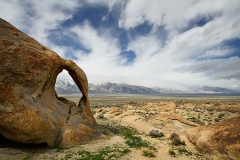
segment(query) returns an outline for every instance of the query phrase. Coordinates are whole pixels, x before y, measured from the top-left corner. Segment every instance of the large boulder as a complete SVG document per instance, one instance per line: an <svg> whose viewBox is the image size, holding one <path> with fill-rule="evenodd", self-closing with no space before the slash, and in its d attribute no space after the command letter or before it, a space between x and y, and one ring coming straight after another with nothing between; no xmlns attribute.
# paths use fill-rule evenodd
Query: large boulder
<svg viewBox="0 0 240 160"><path fill-rule="evenodd" d="M42 143L46 143L50 146L55 146L68 147L83 143L98 136L100 133L97 128L95 120L91 113L88 95L88 82L85 74L75 63L70 60L64 60L54 52L45 47L32 38L26 35L1 18L0 21L0 134L6 138L18 142L39 144ZM57 76L63 69L67 70L79 88L82 93L82 97L80 100L78 105L64 98L58 97L55 90L55 84Z"/></svg>
<svg viewBox="0 0 240 160"><path fill-rule="evenodd" d="M240 159L240 116L232 118L211 125L203 126L191 129L186 132L189 139L192 143L196 145L196 149L203 153L209 154L214 156L215 158L212 159L233 159L235 160Z"/></svg>

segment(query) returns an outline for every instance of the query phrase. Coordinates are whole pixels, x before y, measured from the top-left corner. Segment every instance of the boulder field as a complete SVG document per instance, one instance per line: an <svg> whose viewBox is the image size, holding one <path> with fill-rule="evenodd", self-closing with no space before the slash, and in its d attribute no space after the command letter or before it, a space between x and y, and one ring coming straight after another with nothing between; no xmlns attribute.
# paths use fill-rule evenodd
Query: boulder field
<svg viewBox="0 0 240 160"><path fill-rule="evenodd" d="M101 135L94 118L90 110L90 104L88 96L88 83L87 78L83 70L70 60L66 60L62 58L56 53L50 50L46 47L42 45L32 38L26 35L4 20L0 18L0 134L6 138L17 142L37 144L46 143L50 146L70 147L75 145L84 143ZM78 105L64 98L60 97L56 94L55 87L56 79L59 73L66 69L82 93L82 97Z"/></svg>

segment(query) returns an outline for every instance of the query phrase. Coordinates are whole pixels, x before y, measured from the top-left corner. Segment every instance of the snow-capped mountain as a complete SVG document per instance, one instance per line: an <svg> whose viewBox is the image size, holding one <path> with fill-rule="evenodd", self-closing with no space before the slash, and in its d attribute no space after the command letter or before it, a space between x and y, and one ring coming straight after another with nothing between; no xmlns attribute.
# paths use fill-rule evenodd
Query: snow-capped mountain
<svg viewBox="0 0 240 160"><path fill-rule="evenodd" d="M106 82L108 83L96 84L89 84L89 93L102 94L109 94L113 93L113 94L117 93L132 94L158 94L159 92L151 88L141 86L137 86L125 84L121 84ZM80 93L80 92L73 80L65 79L61 80L57 80L55 87L56 91L61 94L74 93Z"/></svg>
<svg viewBox="0 0 240 160"><path fill-rule="evenodd" d="M240 95L240 92L225 88L215 87L203 86L189 92L177 90L166 88L156 87L152 88L141 86L132 85L126 84L122 84L107 82L108 83L94 84L89 83L89 93L98 94L219 94L224 95L222 94L229 95ZM80 93L80 91L72 79L63 79L61 80L57 79L55 86L55 88L58 94L63 94Z"/></svg>
<svg viewBox="0 0 240 160"><path fill-rule="evenodd" d="M108 83L103 83L98 85L90 84L89 85L89 93L117 93L134 94L156 94L160 93L151 88L140 86L131 85L125 84L121 84L106 82Z"/></svg>
<svg viewBox="0 0 240 160"><path fill-rule="evenodd" d="M56 92L59 93L80 93L80 91L74 81L70 79L60 79L62 80L57 80L55 86Z"/></svg>

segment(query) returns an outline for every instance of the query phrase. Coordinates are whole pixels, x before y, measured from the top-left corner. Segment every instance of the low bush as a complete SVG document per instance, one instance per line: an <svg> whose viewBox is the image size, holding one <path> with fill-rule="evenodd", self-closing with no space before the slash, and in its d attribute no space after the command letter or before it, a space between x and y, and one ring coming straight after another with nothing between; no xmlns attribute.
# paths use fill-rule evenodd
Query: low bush
<svg viewBox="0 0 240 160"><path fill-rule="evenodd" d="M179 135L175 133L172 133L170 136L171 141L172 140L176 138L179 138Z"/></svg>
<svg viewBox="0 0 240 160"><path fill-rule="evenodd" d="M173 145L177 146L182 145L186 145L185 142L186 141L180 141L182 140L178 137L179 138L174 138L172 142Z"/></svg>
<svg viewBox="0 0 240 160"><path fill-rule="evenodd" d="M213 119L216 121L214 122L218 122L222 119L218 118Z"/></svg>
<svg viewBox="0 0 240 160"><path fill-rule="evenodd" d="M184 148L179 148L178 150L179 154L183 154L187 156L191 156L192 154L193 153Z"/></svg>
<svg viewBox="0 0 240 160"><path fill-rule="evenodd" d="M219 119L223 118L225 114L224 113L220 113L218 116Z"/></svg>
<svg viewBox="0 0 240 160"><path fill-rule="evenodd" d="M187 118L187 120L191 121L200 125L205 125L202 121L194 117L189 117L191 118ZM199 116L199 118L200 118L200 117Z"/></svg>
<svg viewBox="0 0 240 160"><path fill-rule="evenodd" d="M174 146L185 145L186 145L185 142L186 141L181 141L180 136L178 134L174 133L173 132L170 136L171 141L172 139L172 143Z"/></svg>
<svg viewBox="0 0 240 160"><path fill-rule="evenodd" d="M156 156L154 151L149 149L145 149L142 151L144 156L149 157L156 157Z"/></svg>
<svg viewBox="0 0 240 160"><path fill-rule="evenodd" d="M176 155L176 152L174 150L170 149L169 152L169 154L173 157L177 156Z"/></svg>

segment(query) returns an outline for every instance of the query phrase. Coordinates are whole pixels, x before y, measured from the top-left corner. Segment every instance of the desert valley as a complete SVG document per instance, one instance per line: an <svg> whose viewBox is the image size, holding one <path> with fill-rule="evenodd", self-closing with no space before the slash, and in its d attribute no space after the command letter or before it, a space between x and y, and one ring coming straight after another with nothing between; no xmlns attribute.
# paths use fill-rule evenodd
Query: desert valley
<svg viewBox="0 0 240 160"><path fill-rule="evenodd" d="M69 148L54 147L50 148L45 145L30 145L12 142L5 139L5 143L1 145L1 149L0 153L2 159L40 159L95 159L161 159L172 160L170 159L182 160L195 159L193 160L220 159L239 159L239 121L240 111L240 97L220 96L213 96L171 97L155 95L108 95L90 94L91 110L99 127L103 134L102 136L83 145L79 145ZM227 139L233 142L225 142L224 137L219 137L218 141L212 139L212 135L217 136L221 132L219 128L202 128L202 130L196 130L195 128L211 126L226 122L226 125L224 129L234 124L236 129L227 134L235 134L235 139ZM63 95L68 99L77 103L81 95Z"/></svg>

